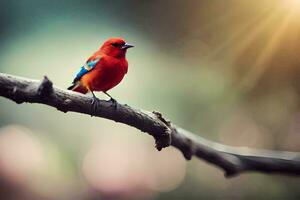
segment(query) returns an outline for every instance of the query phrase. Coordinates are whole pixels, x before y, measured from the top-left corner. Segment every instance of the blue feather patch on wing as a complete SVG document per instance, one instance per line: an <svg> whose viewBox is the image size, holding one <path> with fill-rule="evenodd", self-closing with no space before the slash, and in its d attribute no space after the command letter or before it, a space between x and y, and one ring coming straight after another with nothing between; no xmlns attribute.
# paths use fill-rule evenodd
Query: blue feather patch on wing
<svg viewBox="0 0 300 200"><path fill-rule="evenodd" d="M92 68L95 66L100 59L99 57L98 59L90 61L91 62L87 62L87 65Z"/></svg>
<svg viewBox="0 0 300 200"><path fill-rule="evenodd" d="M99 57L98 59L96 59L86 63L84 66L82 66L80 70L77 74L74 80L73 81L74 84L76 81L80 80L81 77L93 69L96 65L100 59Z"/></svg>

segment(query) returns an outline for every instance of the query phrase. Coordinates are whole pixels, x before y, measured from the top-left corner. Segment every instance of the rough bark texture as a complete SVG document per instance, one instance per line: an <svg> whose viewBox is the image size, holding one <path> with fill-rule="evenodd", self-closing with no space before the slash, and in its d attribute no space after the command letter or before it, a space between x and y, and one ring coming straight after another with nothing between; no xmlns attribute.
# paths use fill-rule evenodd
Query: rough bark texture
<svg viewBox="0 0 300 200"><path fill-rule="evenodd" d="M91 103L92 99L87 96L67 90L63 90L53 86L52 82L46 77L41 81L31 80L0 73L0 95L14 101L19 104L24 102L45 104L54 107L63 112L71 111L109 119L132 126L153 136L156 142L156 148L160 150L171 145L180 150L186 159L189 160L194 156L204 160L224 170L226 178L245 172L254 171L266 173L277 173L295 175L300 175L300 153L294 152L288 152L261 150L229 146L209 141L178 127L167 120L157 111L149 112L133 108L127 105L117 104L117 108L109 101L100 101L100 107L94 112Z"/></svg>

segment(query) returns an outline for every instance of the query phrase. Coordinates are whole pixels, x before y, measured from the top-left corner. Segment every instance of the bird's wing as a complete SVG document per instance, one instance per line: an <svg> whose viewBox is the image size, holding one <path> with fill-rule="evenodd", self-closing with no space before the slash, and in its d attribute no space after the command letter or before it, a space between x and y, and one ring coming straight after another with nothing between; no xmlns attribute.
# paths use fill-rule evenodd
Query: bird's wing
<svg viewBox="0 0 300 200"><path fill-rule="evenodd" d="M96 64L100 61L101 57L102 56L91 56L93 57L89 58L85 65L81 67L79 72L76 75L73 81L73 83L77 82L82 76L86 74L90 71L95 68Z"/></svg>

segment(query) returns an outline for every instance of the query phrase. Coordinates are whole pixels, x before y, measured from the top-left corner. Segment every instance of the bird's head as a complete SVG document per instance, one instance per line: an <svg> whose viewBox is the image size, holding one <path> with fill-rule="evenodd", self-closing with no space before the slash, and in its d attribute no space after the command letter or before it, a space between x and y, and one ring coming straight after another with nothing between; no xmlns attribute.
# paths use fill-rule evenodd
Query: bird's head
<svg viewBox="0 0 300 200"><path fill-rule="evenodd" d="M120 58L125 57L126 52L128 48L134 47L134 46L127 43L126 43L124 39L120 38L112 38L110 39L109 39L101 46L100 51L109 56Z"/></svg>

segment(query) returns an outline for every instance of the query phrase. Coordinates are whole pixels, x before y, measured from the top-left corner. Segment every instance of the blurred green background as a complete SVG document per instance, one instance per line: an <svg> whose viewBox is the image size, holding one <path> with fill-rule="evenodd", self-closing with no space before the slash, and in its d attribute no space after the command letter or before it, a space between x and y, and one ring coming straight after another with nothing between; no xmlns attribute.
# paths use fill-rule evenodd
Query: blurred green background
<svg viewBox="0 0 300 200"><path fill-rule="evenodd" d="M163 1L121 0L104 1L62 0L45 1L41 0L0 0L0 68L1 72L39 80L46 74L58 87L68 88L74 75L87 58L109 37L122 37L136 46L128 51L129 71L122 83L109 92L120 102L143 109L160 111L173 122L208 139L229 145L290 151L300 151L300 106L299 102L300 88L300 0L254 0L250 1L232 0L167 0ZM186 162L179 151L171 147L159 152L155 151L153 139L133 128L107 120L74 113L65 114L47 106L26 104L19 105L0 97L0 193L1 199L131 199L300 199L299 189L300 181L297 177L251 173L225 180L222 170L196 159ZM98 98L106 98L101 93Z"/></svg>

